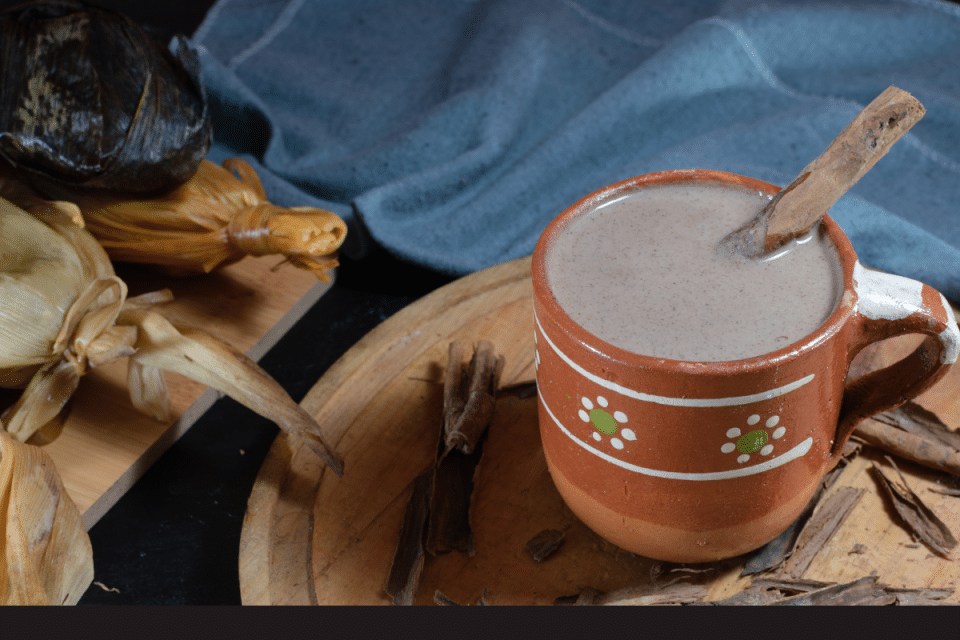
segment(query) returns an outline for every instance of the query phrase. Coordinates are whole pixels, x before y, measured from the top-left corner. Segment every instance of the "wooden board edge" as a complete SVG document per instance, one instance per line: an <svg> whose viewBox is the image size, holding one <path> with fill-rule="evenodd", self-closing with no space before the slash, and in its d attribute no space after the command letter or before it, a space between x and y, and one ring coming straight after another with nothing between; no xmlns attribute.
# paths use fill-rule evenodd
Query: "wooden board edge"
<svg viewBox="0 0 960 640"><path fill-rule="evenodd" d="M196 422L221 396L219 392L209 388L172 424L136 460L82 515L84 527L88 532L175 442L193 426ZM247 350L246 355L256 361L263 357L283 336L322 296L332 286L335 276L328 283L317 282L258 340Z"/></svg>

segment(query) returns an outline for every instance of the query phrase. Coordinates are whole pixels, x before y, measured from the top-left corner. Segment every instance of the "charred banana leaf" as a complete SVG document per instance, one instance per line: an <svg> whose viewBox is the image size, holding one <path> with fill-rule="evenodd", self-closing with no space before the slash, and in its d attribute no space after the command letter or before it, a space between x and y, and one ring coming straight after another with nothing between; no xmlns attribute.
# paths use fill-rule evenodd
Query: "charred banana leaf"
<svg viewBox="0 0 960 640"><path fill-rule="evenodd" d="M209 148L212 134L197 55L179 35L174 41L175 54L158 44L130 19L118 13L76 0L24 3L0 12L0 154L44 193L54 194L58 186L143 194L171 190L193 175Z"/></svg>

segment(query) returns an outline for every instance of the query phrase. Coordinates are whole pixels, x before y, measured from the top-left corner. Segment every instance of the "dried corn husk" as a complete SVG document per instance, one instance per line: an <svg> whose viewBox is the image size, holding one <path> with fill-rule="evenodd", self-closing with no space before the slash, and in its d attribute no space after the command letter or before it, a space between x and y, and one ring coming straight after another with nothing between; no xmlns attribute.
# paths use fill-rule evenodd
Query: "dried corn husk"
<svg viewBox="0 0 960 640"><path fill-rule="evenodd" d="M283 208L270 203L255 170L240 158L225 160L223 168L205 159L191 179L175 190L152 199L120 198L114 195L58 190L55 195L76 203L83 213L88 230L95 236L113 260L163 265L175 273L206 272L236 262L245 256L282 255L293 265L311 271L321 280L328 281L325 271L337 265L336 254L346 235L346 224L335 213L311 207Z"/></svg>
<svg viewBox="0 0 960 640"><path fill-rule="evenodd" d="M13 438L24 442L35 436L47 440L56 433L42 428L55 422L88 368L124 357L129 358L128 382L135 407L161 420L170 420L169 399L160 369L176 372L214 387L300 437L339 475L343 463L324 441L317 423L285 393L281 387L251 360L199 329L174 326L149 306L170 292L126 299L127 287L114 273L109 259L95 239L77 223L79 212L72 203L29 201L30 214L0 197L0 339L0 386L24 389L18 400L0 416Z"/></svg>
<svg viewBox="0 0 960 640"><path fill-rule="evenodd" d="M52 461L39 447L18 442L5 433L0 424L0 605L20 605L75 604L93 580L94 573L91 543L83 525L79 510L67 494Z"/></svg>

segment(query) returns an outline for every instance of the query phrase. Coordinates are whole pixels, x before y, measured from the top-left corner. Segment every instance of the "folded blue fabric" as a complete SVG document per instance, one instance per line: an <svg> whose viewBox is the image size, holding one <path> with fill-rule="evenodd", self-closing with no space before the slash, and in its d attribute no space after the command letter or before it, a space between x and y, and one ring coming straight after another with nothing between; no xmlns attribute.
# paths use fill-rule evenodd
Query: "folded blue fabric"
<svg viewBox="0 0 960 640"><path fill-rule="evenodd" d="M927 114L830 212L850 237L864 264L921 280L960 300L960 6L935 0L866 3L555 0L498 1L432 0L408 1L219 0L192 38L199 47L214 122L213 160L241 154L259 171L271 200L286 206L310 204L338 212L351 226L346 253L361 258L368 238L400 257L452 274L466 273L530 253L542 229L560 211L595 188L638 174L672 168L695 167L731 171L784 185L824 149L867 103L892 84L912 93L927 107Z"/></svg>

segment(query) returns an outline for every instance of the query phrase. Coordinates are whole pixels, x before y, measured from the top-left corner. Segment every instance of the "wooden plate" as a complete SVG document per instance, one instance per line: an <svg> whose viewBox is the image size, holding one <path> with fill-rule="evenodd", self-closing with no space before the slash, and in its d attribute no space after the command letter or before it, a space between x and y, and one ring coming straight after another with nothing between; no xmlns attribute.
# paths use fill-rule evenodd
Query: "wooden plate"
<svg viewBox="0 0 960 640"><path fill-rule="evenodd" d="M348 351L315 385L301 404L316 418L347 461L342 480L323 470L310 452L281 434L273 444L252 491L242 533L239 564L243 604L387 604L391 601L384 590L412 480L432 463L442 404L442 374L450 341L490 339L507 360L501 384L505 385L534 378L530 259L526 258L489 268L443 287L388 319ZM431 604L437 590L458 603L473 604L483 597L488 604L549 604L584 587L606 590L641 585L672 571L709 588L708 600L724 598L746 588L750 579L740 578L741 559L707 566L705 571L665 564L619 550L585 528L563 504L550 479L540 448L535 398L500 397L476 477L472 518L475 555L457 552L427 558L416 603ZM848 465L836 486L865 487L867 491L843 526L813 562L804 577L824 581L845 581L877 572L882 582L897 587L940 587L956 584L960 568L916 544L887 508L868 466L882 457L867 452ZM926 490L947 477L904 462L900 464L913 488L956 532L960 532L960 500ZM960 369L956 369L920 401L954 427L960 422L956 391L960 386ZM527 553L524 543L547 527L564 531L567 539L557 552L538 565ZM905 346L889 340L867 355L876 364L896 357Z"/></svg>

